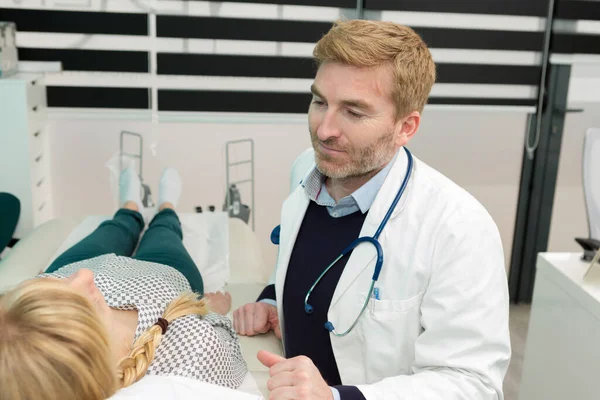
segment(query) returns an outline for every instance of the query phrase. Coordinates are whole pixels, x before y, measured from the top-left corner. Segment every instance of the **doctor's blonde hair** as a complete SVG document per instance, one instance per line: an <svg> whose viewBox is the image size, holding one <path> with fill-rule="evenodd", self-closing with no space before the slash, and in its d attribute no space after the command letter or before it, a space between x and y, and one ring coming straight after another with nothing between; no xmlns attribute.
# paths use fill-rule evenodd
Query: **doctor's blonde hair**
<svg viewBox="0 0 600 400"><path fill-rule="evenodd" d="M89 300L67 285L52 279L33 279L22 284L13 290L0 297L0 400L26 400L43 398L50 400L104 400L115 394L118 389L133 384L145 375L163 336L161 326L154 325L141 335L134 343L128 355L116 365L112 357L109 335L100 317ZM185 293L168 304L163 316L169 323L180 317L191 314L207 315L208 311L206 302L193 293Z"/></svg>
<svg viewBox="0 0 600 400"><path fill-rule="evenodd" d="M422 112L429 96L432 87L436 79L436 67L428 47L419 35L412 29L406 26L391 22L366 20L337 21L328 33L321 38L314 49L313 54L319 67L325 62L336 62L361 68L375 68L381 66L389 66L393 72L394 84L392 91L392 98L396 105L396 117L401 118L415 111Z"/></svg>

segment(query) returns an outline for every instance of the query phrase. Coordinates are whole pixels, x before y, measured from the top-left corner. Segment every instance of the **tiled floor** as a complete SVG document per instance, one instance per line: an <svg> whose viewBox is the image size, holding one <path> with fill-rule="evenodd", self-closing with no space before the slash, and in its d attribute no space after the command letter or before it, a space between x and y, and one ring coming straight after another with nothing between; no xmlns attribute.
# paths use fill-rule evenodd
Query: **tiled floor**
<svg viewBox="0 0 600 400"><path fill-rule="evenodd" d="M512 305L510 311L510 328L512 351L512 359L506 377L504 384L504 392L506 400L519 400L519 391L525 346L527 336L530 312L530 305Z"/></svg>

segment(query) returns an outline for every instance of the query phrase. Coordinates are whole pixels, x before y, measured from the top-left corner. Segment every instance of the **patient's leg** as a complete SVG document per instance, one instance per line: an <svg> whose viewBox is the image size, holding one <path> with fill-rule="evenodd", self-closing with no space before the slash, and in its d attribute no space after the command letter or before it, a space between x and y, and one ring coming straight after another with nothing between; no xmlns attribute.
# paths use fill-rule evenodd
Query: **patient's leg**
<svg viewBox="0 0 600 400"><path fill-rule="evenodd" d="M48 273L53 272L65 265L107 254L113 253L122 256L130 256L133 252L138 241L140 233L144 226L144 221L142 215L137 211L138 207L134 202L127 202L122 209L117 212L112 220L105 221L92 233L69 249L57 258L46 271Z"/></svg>
<svg viewBox="0 0 600 400"><path fill-rule="evenodd" d="M182 243L183 236L180 222L173 208L172 204L166 203L161 207L161 211L156 215L142 239L135 255L134 259L152 262L170 266L178 270L186 277L190 284L193 291L203 294L204 290L202 277L196 265Z"/></svg>

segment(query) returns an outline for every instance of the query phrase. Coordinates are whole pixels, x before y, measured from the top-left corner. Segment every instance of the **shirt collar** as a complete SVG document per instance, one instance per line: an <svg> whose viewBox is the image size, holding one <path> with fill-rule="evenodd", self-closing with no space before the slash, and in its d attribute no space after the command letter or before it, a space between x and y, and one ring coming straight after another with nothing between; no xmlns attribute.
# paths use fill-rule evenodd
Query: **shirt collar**
<svg viewBox="0 0 600 400"><path fill-rule="evenodd" d="M350 195L340 200L341 201L351 196L356 203L363 214L369 210L375 199L398 155L397 152L391 161L380 171L373 177L358 189ZM326 191L325 181L326 177L314 166L302 184L305 191L310 200L317 202L317 200L322 190ZM331 200L325 202L330 204L323 204L321 205L335 206L335 201L325 192L326 198Z"/></svg>

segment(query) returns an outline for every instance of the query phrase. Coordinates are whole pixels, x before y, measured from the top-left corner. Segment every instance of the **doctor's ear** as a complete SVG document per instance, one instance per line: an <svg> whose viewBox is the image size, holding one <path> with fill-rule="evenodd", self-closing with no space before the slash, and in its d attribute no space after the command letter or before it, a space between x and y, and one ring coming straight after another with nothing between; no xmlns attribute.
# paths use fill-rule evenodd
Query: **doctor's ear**
<svg viewBox="0 0 600 400"><path fill-rule="evenodd" d="M402 118L397 121L397 127L396 125L397 133L396 138L398 147L403 146L412 138L419 128L421 117L420 113L417 111L415 111Z"/></svg>

